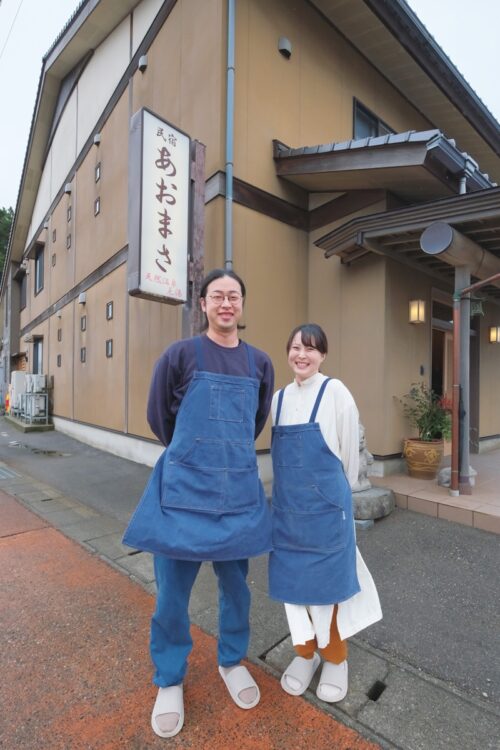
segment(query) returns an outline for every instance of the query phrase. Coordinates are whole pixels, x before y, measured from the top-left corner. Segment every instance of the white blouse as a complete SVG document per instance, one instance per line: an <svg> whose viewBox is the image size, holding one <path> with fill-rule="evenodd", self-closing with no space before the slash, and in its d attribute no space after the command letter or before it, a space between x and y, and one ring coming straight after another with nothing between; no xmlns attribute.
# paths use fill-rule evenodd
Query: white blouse
<svg viewBox="0 0 500 750"><path fill-rule="evenodd" d="M332 379L325 388L315 421L319 424L322 435L331 451L341 460L347 478L352 488L358 479L359 463L359 414L352 395L340 380ZM293 644L302 644L316 637L319 649L328 646L334 604L309 606L284 603ZM320 373L316 374L300 383L294 380L285 390L279 422L280 425L304 424L309 421L319 390L326 376ZM274 394L272 405L272 419L275 424L279 391Z"/></svg>

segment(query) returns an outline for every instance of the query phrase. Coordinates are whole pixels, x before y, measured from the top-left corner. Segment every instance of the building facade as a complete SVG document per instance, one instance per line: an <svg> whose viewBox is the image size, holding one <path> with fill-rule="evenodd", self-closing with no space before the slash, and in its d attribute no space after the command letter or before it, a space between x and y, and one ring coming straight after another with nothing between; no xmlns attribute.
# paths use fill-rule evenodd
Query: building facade
<svg viewBox="0 0 500 750"><path fill-rule="evenodd" d="M165 0L84 0L45 57L2 288L4 392L12 370L23 369L48 375L51 411L57 428L135 460L152 462L158 450L144 413L153 363L166 346L190 331L190 308L131 296L127 288L129 199L134 201L134 185L129 186L129 130L132 116L144 106L204 146L204 211L198 247L203 270L223 265L228 259L247 284L244 337L273 356L278 387L289 381L284 347L291 327L305 321L319 322L328 334L330 350L324 371L343 380L356 397L371 453L385 463L400 454L402 438L409 433L398 400L414 382L424 381L443 394L451 389L452 293L457 280L451 259L427 257L419 245L422 232L434 222L445 222L500 266L500 135L497 123L402 0L296 0ZM482 314L473 315L471 326L471 442L474 449L494 444L500 435L500 347L489 343L489 327L500 326L500 289L493 283L482 290ZM234 107L231 202L228 198L227 107ZM408 323L409 300L425 302L425 323ZM233 69L227 58L234 42L234 106L226 96ZM269 450L269 427L257 441L260 451ZM224 239L229 214L233 232L229 249ZM484 277L471 263L473 281Z"/></svg>

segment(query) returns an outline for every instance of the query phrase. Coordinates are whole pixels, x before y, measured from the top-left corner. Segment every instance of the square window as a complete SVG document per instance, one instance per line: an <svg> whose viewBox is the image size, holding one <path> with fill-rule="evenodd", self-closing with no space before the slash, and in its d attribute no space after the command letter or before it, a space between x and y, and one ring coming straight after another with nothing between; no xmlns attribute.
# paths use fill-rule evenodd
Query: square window
<svg viewBox="0 0 500 750"><path fill-rule="evenodd" d="M62 340L62 329L60 328L58 328L57 333L57 338L58 342L61 342Z"/></svg>
<svg viewBox="0 0 500 750"><path fill-rule="evenodd" d="M59 354L57 356L57 367L61 367L62 361L62 356L63 355Z"/></svg>
<svg viewBox="0 0 500 750"><path fill-rule="evenodd" d="M95 199L94 206L94 215L97 216L100 212L100 197L99 197Z"/></svg>
<svg viewBox="0 0 500 750"><path fill-rule="evenodd" d="M394 131L390 128L372 112L362 105L359 101L354 99L353 135L355 139L360 139L379 136L393 133Z"/></svg>
<svg viewBox="0 0 500 750"><path fill-rule="evenodd" d="M112 339L108 339L107 341L106 339L106 357L110 359L113 355L113 341Z"/></svg>
<svg viewBox="0 0 500 750"><path fill-rule="evenodd" d="M86 361L86 347L82 347L80 350L80 361L81 363L85 363Z"/></svg>
<svg viewBox="0 0 500 750"><path fill-rule="evenodd" d="M106 304L106 319L110 321L113 317L113 301L111 301Z"/></svg>
<svg viewBox="0 0 500 750"><path fill-rule="evenodd" d="M80 330L82 331L86 331L86 315L84 315L81 317L80 324Z"/></svg>
<svg viewBox="0 0 500 750"><path fill-rule="evenodd" d="M66 245L67 249L70 249L71 245L71 234L68 234L67 237L66 241Z"/></svg>
<svg viewBox="0 0 500 750"><path fill-rule="evenodd" d="M96 184L100 179L101 175L101 163L99 162L95 167L95 180Z"/></svg>
<svg viewBox="0 0 500 750"><path fill-rule="evenodd" d="M67 211L67 221L70 222L71 220L72 214L72 210L71 206L68 206Z"/></svg>

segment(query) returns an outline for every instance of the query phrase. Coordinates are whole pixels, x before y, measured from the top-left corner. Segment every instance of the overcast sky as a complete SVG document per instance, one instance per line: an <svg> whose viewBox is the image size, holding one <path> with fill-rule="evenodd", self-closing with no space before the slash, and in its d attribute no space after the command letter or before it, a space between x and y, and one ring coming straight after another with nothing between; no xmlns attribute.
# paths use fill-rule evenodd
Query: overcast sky
<svg viewBox="0 0 500 750"><path fill-rule="evenodd" d="M15 207L42 64L42 58L79 4L79 0L0 0L0 88L1 102L0 133L0 207ZM498 38L500 27L500 0L407 0L410 6L494 116L500 121L500 58Z"/></svg>

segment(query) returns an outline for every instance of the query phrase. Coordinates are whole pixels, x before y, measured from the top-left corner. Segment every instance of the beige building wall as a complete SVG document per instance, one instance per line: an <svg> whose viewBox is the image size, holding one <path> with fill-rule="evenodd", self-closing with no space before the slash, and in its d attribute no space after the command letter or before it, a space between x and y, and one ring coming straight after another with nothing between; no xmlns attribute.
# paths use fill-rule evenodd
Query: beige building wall
<svg viewBox="0 0 500 750"><path fill-rule="evenodd" d="M163 0L143 0L133 11L132 42L132 55L136 52L138 47L159 10L163 4Z"/></svg>
<svg viewBox="0 0 500 750"><path fill-rule="evenodd" d="M75 363L74 358L75 354L74 323L75 306L72 302L60 310L60 317L56 314L49 319L49 327L50 345L48 355L48 379L52 382L51 395L51 410L55 416L73 419L73 380Z"/></svg>
<svg viewBox="0 0 500 750"><path fill-rule="evenodd" d="M23 336L19 342L18 352L25 351L27 360L25 370L29 373L33 371L33 343L32 339L40 337L43 338L42 353L42 373L48 373L49 349L49 328L48 321L44 321L44 322L32 329L29 335L31 341L27 342L23 339Z"/></svg>
<svg viewBox="0 0 500 750"><path fill-rule="evenodd" d="M278 139L292 147L348 140L353 137L353 97L357 98L396 131L429 129L432 125L413 107L316 11L308 3L279 0L271 4L263 0L239 0L236 15L236 51L235 176L277 195L293 200L294 188L276 176L272 153L272 139ZM279 53L277 48L279 36L287 36L292 44L292 55L288 60Z"/></svg>
<svg viewBox="0 0 500 750"><path fill-rule="evenodd" d="M223 0L204 0L203 4L196 0L178 0L165 23L148 51L148 67L143 73L137 72L133 79L132 114L144 106L149 108L175 126L206 145L206 175L210 175L224 166L225 98L225 82L223 78L225 62L226 38L225 14Z"/></svg>
<svg viewBox="0 0 500 750"><path fill-rule="evenodd" d="M51 158L47 157L42 173L33 210L27 235L27 243L28 245L35 233L46 218L48 209L51 203ZM69 147L71 148L71 143Z"/></svg>
<svg viewBox="0 0 500 750"><path fill-rule="evenodd" d="M126 266L124 264L86 291L86 302L84 306L75 301L75 315L73 332L75 344L74 359L74 419L83 422L119 431L124 431L126 408L125 400L126 316L125 298L126 282ZM110 321L106 319L106 306L107 302L113 302L113 317ZM109 338L113 341L113 355L110 359L106 355L106 342ZM86 331L81 331L81 318L86 315ZM86 362L81 362L81 347L86 348Z"/></svg>
<svg viewBox="0 0 500 750"><path fill-rule="evenodd" d="M84 70L78 82L77 88L78 94L77 133L77 153L79 153L89 136L104 108L107 104L130 60L131 15L123 20L95 50Z"/></svg>
<svg viewBox="0 0 500 750"><path fill-rule="evenodd" d="M76 174L75 251L76 264L75 275L76 284L126 245L128 240L127 219L128 179L128 134L129 130L128 109L128 93L124 92L102 130L100 145L90 150ZM100 212L95 216L95 201L100 200ZM96 181L96 167L100 163L100 179Z"/></svg>
<svg viewBox="0 0 500 750"><path fill-rule="evenodd" d="M386 303L385 311L386 325L386 347L384 361L384 387L383 396L385 415L384 429L379 437L383 447L382 454L392 454L401 450L403 438L416 435L403 416L400 398L408 393L413 383L423 382L430 387L431 383L432 352L431 345L432 336L431 313L431 292L435 282L429 277L392 260L387 260ZM421 299L425 301L426 319L424 324L409 324L409 299Z"/></svg>
<svg viewBox="0 0 500 750"><path fill-rule="evenodd" d="M247 296L243 321L246 327L240 336L270 355L275 366L276 388L284 386L290 379L285 347L290 330L305 318L307 307L308 272L307 259L307 234L285 224L235 204L234 209L234 270L242 276L247 288ZM270 443L270 420L257 442L257 449L269 448Z"/></svg>
<svg viewBox="0 0 500 750"><path fill-rule="evenodd" d="M485 304L485 316L481 319L479 332L480 342L479 386L480 394L479 433L480 437L496 436L500 435L500 344L489 344L489 327L500 325L500 308L491 304Z"/></svg>
<svg viewBox="0 0 500 750"><path fill-rule="evenodd" d="M77 143L77 122L79 105L77 88L74 89L65 106L53 138L48 157L51 163L50 168L51 175L50 184L50 201L53 201L58 192L64 184L77 156L79 149ZM46 212L50 206L45 206Z"/></svg>
<svg viewBox="0 0 500 750"><path fill-rule="evenodd" d="M74 203L71 195L63 195L53 212L50 218L45 251L47 258L47 263L49 291L49 301L52 305L74 286L75 246L76 237L73 229L74 225ZM70 209L70 219L68 222L68 209ZM55 231L55 240L53 239Z"/></svg>

